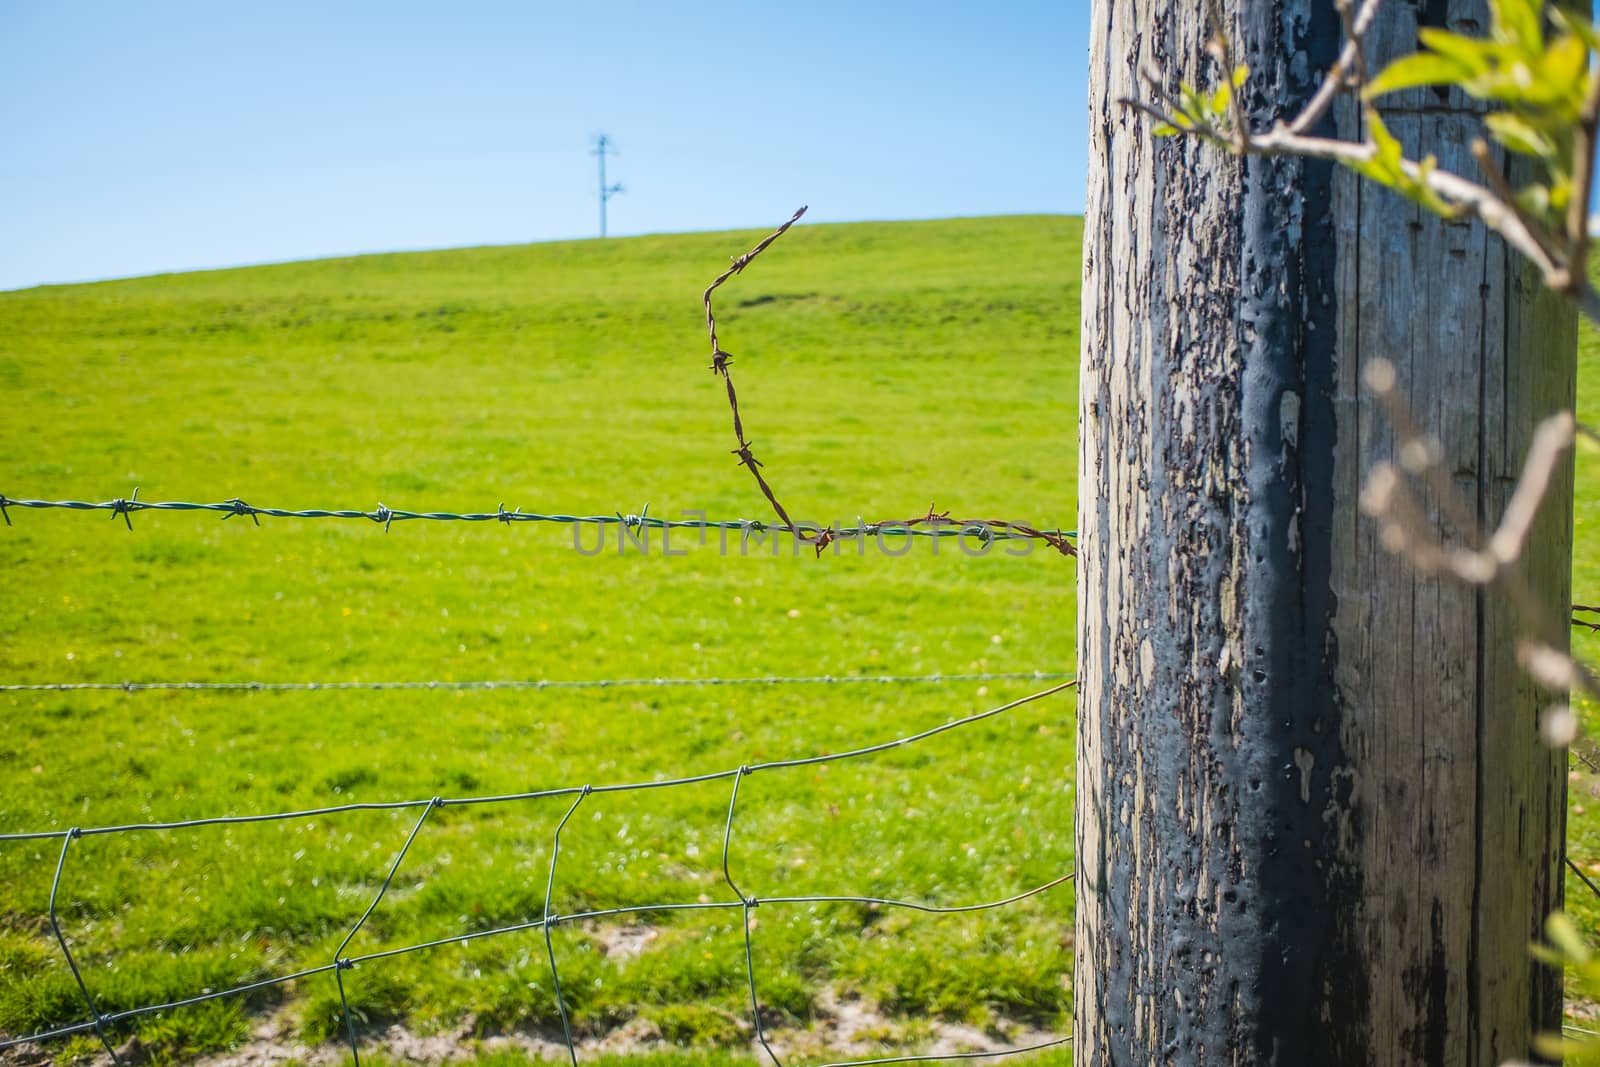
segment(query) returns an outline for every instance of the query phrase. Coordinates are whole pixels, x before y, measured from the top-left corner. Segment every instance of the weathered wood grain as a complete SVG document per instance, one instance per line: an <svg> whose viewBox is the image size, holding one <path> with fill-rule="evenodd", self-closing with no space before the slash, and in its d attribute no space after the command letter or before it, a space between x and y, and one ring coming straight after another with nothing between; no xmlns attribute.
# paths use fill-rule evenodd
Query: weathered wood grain
<svg viewBox="0 0 1600 1067"><path fill-rule="evenodd" d="M1118 97L1142 95L1141 68L1206 84L1204 0L1097 0L1091 56L1091 168L1086 212L1080 470L1077 1062L1088 1064L1491 1064L1526 1054L1534 1028L1559 1022L1559 986L1525 951L1559 898L1564 762L1537 738L1543 698L1515 667L1511 611L1496 596L1417 574L1385 550L1356 503L1365 470L1393 454L1393 432L1357 382L1362 362L1380 356L1394 361L1421 424L1437 437L1458 493L1483 523L1499 517L1538 419L1573 400L1574 315L1479 226L1432 218L1396 196L1314 163L1233 159L1190 140L1156 140ZM1262 126L1309 94L1339 43L1337 18L1326 0L1223 0L1252 74L1248 104ZM1481 108L1426 89L1395 99L1389 126L1407 144L1469 173ZM1375 63L1413 49L1419 23L1479 32L1488 22L1483 3L1394 0L1373 37ZM1569 596L1570 468L1542 522L1526 569L1540 597L1557 611ZM1330 124L1344 137L1357 133L1355 107L1341 104Z"/></svg>

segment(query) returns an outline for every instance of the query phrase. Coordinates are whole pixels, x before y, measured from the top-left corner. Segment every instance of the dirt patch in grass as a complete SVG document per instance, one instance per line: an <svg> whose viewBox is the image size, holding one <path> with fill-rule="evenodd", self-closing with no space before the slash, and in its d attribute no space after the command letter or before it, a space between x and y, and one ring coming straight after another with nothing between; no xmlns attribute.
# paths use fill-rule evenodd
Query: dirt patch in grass
<svg viewBox="0 0 1600 1067"><path fill-rule="evenodd" d="M818 1017L809 1027L769 1030L767 1037L773 1051L783 1058L863 1058L905 1052L933 1055L997 1051L1046 1042L1065 1036L1001 1020L986 1029L934 1019L891 1019L866 1001L840 998L829 989L818 998ZM481 1054L515 1052L534 1060L565 1061L568 1053L560 1034L525 1030L475 1038L471 1019L453 1030L424 1035L398 1023L362 1039L363 1055L376 1054L399 1064L437 1065L470 1062ZM298 1039L293 1015L282 1013L263 1019L253 1031L251 1043L236 1050L198 1060L200 1067L328 1067L345 1062L349 1050L341 1043L307 1047ZM640 1017L602 1036L577 1041L580 1063L605 1055L633 1055L686 1050L666 1040L658 1026ZM749 1034L748 1049L752 1057L765 1059L759 1044ZM740 1025L749 1033L747 1020Z"/></svg>

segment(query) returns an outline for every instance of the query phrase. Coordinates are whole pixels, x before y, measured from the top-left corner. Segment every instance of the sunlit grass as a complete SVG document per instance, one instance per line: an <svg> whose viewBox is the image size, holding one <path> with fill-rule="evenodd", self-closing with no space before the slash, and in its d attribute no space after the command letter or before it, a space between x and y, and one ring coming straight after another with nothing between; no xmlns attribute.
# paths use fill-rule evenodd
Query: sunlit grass
<svg viewBox="0 0 1600 1067"><path fill-rule="evenodd" d="M373 257L0 294L0 378L10 403L0 442L0 488L13 497L245 500L264 506L536 511L770 518L735 457L725 398L708 364L699 292L756 234L721 234ZM8 594L0 641L6 680L602 678L1061 670L1073 665L1073 564L1046 550L978 559L921 541L906 555L721 554L717 543L584 557L566 527L287 521L139 513L131 533L109 516L15 510L0 543ZM907 518L928 508L1070 528L1074 516L1078 222L1054 217L798 229L721 292L720 323L757 453L797 519L820 522ZM931 685L488 692L34 693L0 695L0 830L44 829L654 779L883 741L1028 692L1029 682ZM1071 869L1072 700L1067 695L875 759L757 774L743 781L729 859L744 892L759 896L844 892L958 904L999 899ZM326 964L375 893L417 810L79 839L68 852L60 916L102 1011L109 1012ZM761 906L755 939L760 992L776 1026L810 1025L822 990L867 999L891 1019L1062 1027L1069 1011L1071 886L994 913L936 917L835 906ZM738 911L656 915L647 952L608 953L617 924L572 924L553 935L577 1034L591 1038L639 1017L687 1047L748 1046L748 1008ZM347 956L526 921L542 915L551 836L568 800L438 809ZM730 783L586 798L565 833L552 905L562 913L665 900L732 899L720 861ZM542 936L535 930L363 964L345 977L366 1033L391 1021L478 1033L558 1027ZM84 1018L80 996L42 920L59 841L0 846L0 1029L11 1034ZM175 1059L242 1040L255 1020L280 1012L303 1042L339 1039L338 991L325 973L239 1001L121 1028Z"/></svg>

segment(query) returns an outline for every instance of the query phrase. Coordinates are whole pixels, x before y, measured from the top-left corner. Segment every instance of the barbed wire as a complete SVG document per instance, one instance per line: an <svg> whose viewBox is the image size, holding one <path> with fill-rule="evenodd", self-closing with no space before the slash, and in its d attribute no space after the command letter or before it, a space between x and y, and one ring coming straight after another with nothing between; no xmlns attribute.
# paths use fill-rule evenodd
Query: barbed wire
<svg viewBox="0 0 1600 1067"><path fill-rule="evenodd" d="M1066 680L1074 677L1070 672L1036 671L901 675L845 675L590 679L373 681L283 682L243 681L64 682L0 684L0 692L55 691L122 691L183 690L232 692L437 690L444 691L483 690L523 691L659 687L663 688L812 685L899 684L938 684L1021 680L1036 681Z"/></svg>
<svg viewBox="0 0 1600 1067"><path fill-rule="evenodd" d="M998 909L1041 894L1074 879L1074 871L1000 900L957 905L859 895L747 895L733 877L730 855L741 782L751 774L863 758L921 741L992 718L1076 686L1071 680L913 734L842 752L756 763L700 774L642 782L561 787L508 794L337 805L296 811L0 834L0 843L61 839L46 914L50 928L89 1011L88 1019L0 1041L0 1050L93 1032L114 1063L122 1062L109 1034L114 1026L128 1020L239 995L330 972L339 991L343 1027L356 1065L360 1064L360 1041L344 980L344 972L375 961L512 933L540 930L544 936L564 1042L573 1067L577 1067L577 1050L551 933L564 924L625 915L683 911L740 909L752 1032L775 1067L784 1067L766 1035L755 973L751 912L762 905L856 903L938 914L967 913ZM340 943L332 961L286 974L162 1003L102 1013L61 926L58 904L72 843L89 836L144 832L169 832L207 826L273 822L359 811L421 809L370 903ZM440 808L556 798L572 798L554 832L542 915L536 919L353 956L344 953L382 901L432 813ZM734 899L642 904L560 914L553 907L563 829L584 801L592 795L672 788L730 779L732 784L722 837L721 864L723 879ZM895 1056L838 1062L823 1067L855 1067L902 1062L1013 1056L1071 1043L1070 1036L1011 1049L946 1055Z"/></svg>
<svg viewBox="0 0 1600 1067"><path fill-rule="evenodd" d="M810 530L794 522L761 470L763 465L752 453L752 441L747 437L739 408L738 398L729 367L733 361L731 354L720 346L713 306L713 293L734 276L740 274L761 253L787 232L805 213L807 208L803 205L790 218L746 253L735 258L729 268L715 278L704 291L703 300L712 356L711 371L721 377L725 385L737 447L733 451L740 465L748 469L785 528L790 529L801 542L814 545L818 558L830 544L844 536L844 532L828 527ZM911 530L926 526L935 531L946 524L961 528L980 528L1006 534L1011 539L1042 541L1066 556L1076 556L1076 550L1069 540L1074 534L1058 531L1043 531L1026 524L997 520L952 520L948 511L937 513L931 503L925 515L878 525Z"/></svg>
<svg viewBox="0 0 1600 1067"><path fill-rule="evenodd" d="M53 500L10 497L0 492L0 514L6 526L14 526L8 509L61 509L80 512L109 511L111 519L121 516L130 531L132 514L148 511L220 513L224 520L247 515L259 526L260 518L365 520L389 528L396 522L413 521L496 522L508 525L520 523L546 523L571 526L621 527L629 531L668 530L696 530L702 532L702 544L710 531L749 535L785 534L814 545L817 537L825 534L829 543L884 537L971 538L986 546L999 541L1044 540L1058 548L1076 536L1075 531L1039 530L1027 524L1004 520L951 520L947 514L922 516L902 521L825 526L792 522L784 511L782 524L748 519L715 520L706 518L667 519L648 514L648 503L638 514L618 512L608 515L580 515L523 511L520 507L507 510L502 502L493 512L420 511L390 508L380 502L375 509L296 509L254 506L236 497L213 503L138 500L138 488L128 497L96 502L66 499ZM1069 545L1064 554L1074 554Z"/></svg>

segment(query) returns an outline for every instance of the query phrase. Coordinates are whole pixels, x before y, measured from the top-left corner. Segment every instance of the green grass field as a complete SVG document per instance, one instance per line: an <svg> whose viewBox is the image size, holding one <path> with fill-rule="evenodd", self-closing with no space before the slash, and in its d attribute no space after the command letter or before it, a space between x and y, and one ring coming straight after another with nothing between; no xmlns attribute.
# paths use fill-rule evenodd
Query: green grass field
<svg viewBox="0 0 1600 1067"><path fill-rule="evenodd" d="M0 294L0 380L10 400L0 441L0 490L13 497L217 501L236 496L264 506L627 513L769 519L765 503L734 459L725 396L708 368L699 292L758 232L378 256ZM0 630L5 681L561 679L1071 670L1075 567L1048 550L978 559L919 540L905 555L732 552L675 539L672 551L577 553L568 527L228 519L192 514L137 514L131 533L109 515L15 510L0 543L8 599ZM928 508L1070 528L1074 519L1079 222L1063 218L1006 218L888 225L800 226L721 293L719 322L758 457L797 518L819 522L910 517ZM0 694L0 830L46 829L654 779L844 749L924 729L1039 688L1012 683L423 692ZM868 760L764 772L742 780L729 865L752 895L865 894L956 905L1003 898L1072 868L1073 706L1070 693ZM325 964L372 898L417 811L83 838L70 847L59 910L89 986L107 1013ZM996 911L948 917L851 905L760 906L751 939L767 1025L798 1051L841 1038L867 1050L930 1047L937 1026L967 1025L1000 1041L1065 1030L1070 1016L1071 885ZM731 909L561 926L552 935L574 1028L588 1049L628 1033L684 1050L634 1060L642 1067L746 1063L750 1042L740 912ZM560 798L435 811L348 956L527 921L542 915L551 837L570 801ZM564 913L663 901L733 900L720 871L729 781L584 799L566 829L552 907ZM535 930L365 963L345 976L370 1049L390 1022L458 1041L560 1033L542 935ZM81 998L43 919L59 843L0 844L0 1032L13 1035L83 1018ZM339 1040L339 999L329 974L120 1028L157 1061L184 1061L249 1040L259 1026L309 1048ZM1580 459L1578 593L1600 595L1600 458ZM1573 782L1573 855L1600 860L1600 802L1583 776ZM1580 398L1593 422L1600 341L1585 333ZM829 1024L843 1002L869 1008L870 1026ZM1590 930L1600 913L1575 882L1570 897ZM49 1050L65 1060L95 1047L80 1037ZM482 1064L524 1063L512 1048L483 1055Z"/></svg>
<svg viewBox="0 0 1600 1067"><path fill-rule="evenodd" d="M0 379L11 402L0 444L1 487L11 497L245 500L272 506L534 511L771 518L735 457L724 392L710 372L699 293L755 232L370 257L0 294ZM1067 670L1073 665L1074 564L1049 550L976 559L922 540L904 555L729 552L684 538L673 552L578 554L568 527L262 520L183 514L95 515L15 510L0 540L9 609L0 620L7 680L621 678ZM758 456L797 518L822 522L906 518L928 508L1070 528L1074 515L1078 233L1075 219L1013 218L903 225L801 226L721 291L719 323ZM643 780L827 752L904 735L1030 692L1038 682L509 692L5 693L0 829L55 828ZM1071 869L1072 701L1069 693L874 759L757 774L743 781L730 858L739 886L752 895L865 894L957 905L1003 898ZM69 849L60 913L91 990L108 1012L324 964L372 898L416 811L81 839ZM827 997L858 998L878 1020L859 1039L875 1048L926 1043L932 1017L1007 1035L1063 1029L1069 1009L1071 885L998 911L944 917L851 905L759 907L753 940L760 997L777 1032L822 1030ZM621 921L559 927L553 938L576 1031L590 1040L642 1022L675 1044L749 1048L743 945L738 910L655 915L646 952L615 951ZM566 799L436 811L349 955L521 922L541 915L551 836ZM552 905L559 912L731 896L719 868L728 781L585 800L566 831ZM366 964L346 976L369 1032L397 1019L422 1034L559 1030L542 936L536 930ZM58 842L0 845L0 1030L13 1035L84 1017L80 997L43 920ZM338 993L327 974L118 1031L177 1061L242 1040L265 1018L307 1043L338 1039Z"/></svg>

